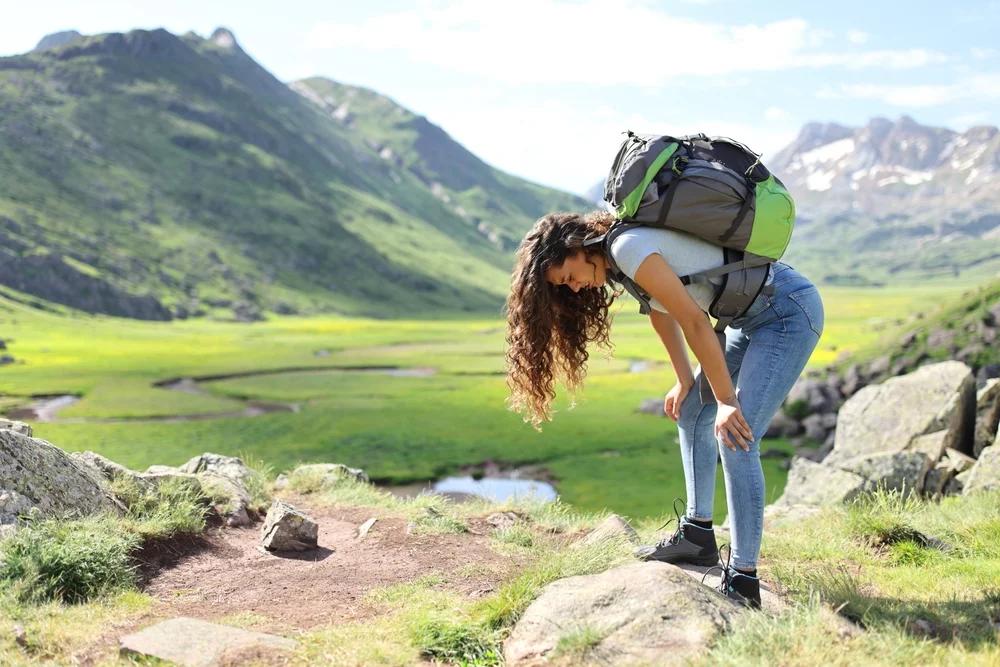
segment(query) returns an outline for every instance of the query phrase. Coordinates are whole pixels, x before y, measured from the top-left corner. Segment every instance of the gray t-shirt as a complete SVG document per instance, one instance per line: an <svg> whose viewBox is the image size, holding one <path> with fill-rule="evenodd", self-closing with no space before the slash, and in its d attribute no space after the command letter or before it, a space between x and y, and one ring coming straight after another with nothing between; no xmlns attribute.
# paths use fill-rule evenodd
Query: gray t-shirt
<svg viewBox="0 0 1000 667"><path fill-rule="evenodd" d="M718 267L724 264L723 248L690 234L675 230L646 227L638 227L622 233L613 242L610 251L620 270L633 280L636 272L644 259L654 253L659 253L679 277ZM685 286L689 293L703 310L707 312L714 297L714 289L702 282ZM650 306L658 311L668 312L661 304L651 297ZM710 278L715 285L721 284L723 278ZM770 284L772 279L769 274L766 284Z"/></svg>

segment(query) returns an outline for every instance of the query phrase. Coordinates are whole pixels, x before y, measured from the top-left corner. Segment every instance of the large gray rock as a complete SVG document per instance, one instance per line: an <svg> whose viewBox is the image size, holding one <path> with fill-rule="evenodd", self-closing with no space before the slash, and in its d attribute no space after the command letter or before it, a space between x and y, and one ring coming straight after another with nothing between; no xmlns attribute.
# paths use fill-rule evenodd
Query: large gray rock
<svg viewBox="0 0 1000 667"><path fill-rule="evenodd" d="M811 414L802 421L806 437L818 443L825 443L830 433L834 432L837 422L837 413L826 413L824 414Z"/></svg>
<svg viewBox="0 0 1000 667"><path fill-rule="evenodd" d="M259 664L284 664L289 656L287 652L294 650L297 645L294 640L228 626L219 625L196 619L180 617L166 621L120 639L120 653L125 656L132 655L147 656L186 666L206 666L224 664L247 664L246 660ZM275 663L268 659L258 662L271 652L280 652L283 660Z"/></svg>
<svg viewBox="0 0 1000 667"><path fill-rule="evenodd" d="M9 511L0 510L0 523L10 524L16 522L18 514L35 507L44 516L79 517L103 511L120 513L123 508L108 492L99 476L50 443L10 430L0 430L0 493L7 492L7 499L3 504Z"/></svg>
<svg viewBox="0 0 1000 667"><path fill-rule="evenodd" d="M746 612L708 587L702 585L675 566L656 562L628 564L597 575L568 577L549 584L528 608L515 627L505 646L506 664L511 667L546 664L558 658L556 650L561 640L571 644L573 638L585 630L602 638L590 646L581 662L614 665L685 665L703 653L716 635L726 629L738 615Z"/></svg>
<svg viewBox="0 0 1000 667"><path fill-rule="evenodd" d="M271 551L303 551L317 548L318 530L318 524L310 517L283 500L275 500L266 517L262 530L262 546Z"/></svg>
<svg viewBox="0 0 1000 667"><path fill-rule="evenodd" d="M189 460L178 469L182 472L194 474L209 472L236 480L240 480L251 475L252 472L239 457L229 457L206 452Z"/></svg>
<svg viewBox="0 0 1000 667"><path fill-rule="evenodd" d="M924 478L933 464L923 452L897 452L876 454L856 458L839 465L841 469L858 474L866 480L862 490L871 491L878 489L904 491L908 493L919 493L923 490Z"/></svg>
<svg viewBox="0 0 1000 667"><path fill-rule="evenodd" d="M971 451L975 411L975 381L970 368L959 362L948 361L922 367L911 374L890 379L883 384L864 387L846 402L839 413L834 450L825 463L838 463L862 456L883 453L894 453L908 450L920 436L944 430L948 432L943 445L965 452Z"/></svg>
<svg viewBox="0 0 1000 667"><path fill-rule="evenodd" d="M985 448L980 455L974 467L967 473L968 477L964 483L962 494L967 495L981 491L1000 489L1000 444ZM1000 434L998 435L998 443L1000 443Z"/></svg>
<svg viewBox="0 0 1000 667"><path fill-rule="evenodd" d="M78 462L91 469L103 478L109 482L120 476L129 478L136 479L140 474L91 451L86 451L82 452L74 452L69 455Z"/></svg>
<svg viewBox="0 0 1000 667"><path fill-rule="evenodd" d="M792 462L784 492L775 504L781 506L833 504L850 500L863 490L866 484L865 478L860 475L831 466L796 457Z"/></svg>
<svg viewBox="0 0 1000 667"><path fill-rule="evenodd" d="M230 527L244 527L252 524L249 509L252 499L243 480L252 473L239 458L206 453L191 459L180 467L174 467L159 465L150 466L145 473L135 473L134 478L140 482L158 485L166 480L180 480L185 483L196 485L201 494L213 500L217 512Z"/></svg>
<svg viewBox="0 0 1000 667"><path fill-rule="evenodd" d="M977 392L976 422L973 449L973 455L978 456L983 450L994 442L1000 420L1000 379L996 378L987 379L985 386Z"/></svg>
<svg viewBox="0 0 1000 667"><path fill-rule="evenodd" d="M28 424L23 422L0 418L0 430L10 430L29 437L33 437L33 428Z"/></svg>

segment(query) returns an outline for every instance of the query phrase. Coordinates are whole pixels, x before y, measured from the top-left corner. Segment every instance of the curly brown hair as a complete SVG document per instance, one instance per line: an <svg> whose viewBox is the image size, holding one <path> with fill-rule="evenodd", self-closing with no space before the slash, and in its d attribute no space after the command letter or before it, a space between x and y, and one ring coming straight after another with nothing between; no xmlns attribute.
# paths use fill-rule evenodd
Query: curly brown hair
<svg viewBox="0 0 1000 667"><path fill-rule="evenodd" d="M507 317L506 354L507 383L511 393L506 402L510 410L521 413L538 431L543 421L551 421L551 405L555 397L556 380L562 380L571 396L581 386L587 370L588 343L595 342L611 356L612 348L609 338L611 323L609 307L620 292L607 287L584 289L574 293L568 286L558 286L546 281L546 271L551 267L558 267L581 250L589 257L603 252L600 247L584 248L584 241L606 233L615 218L608 212L596 211L585 215L573 213L550 213L536 221L518 247L510 291L504 311Z"/></svg>

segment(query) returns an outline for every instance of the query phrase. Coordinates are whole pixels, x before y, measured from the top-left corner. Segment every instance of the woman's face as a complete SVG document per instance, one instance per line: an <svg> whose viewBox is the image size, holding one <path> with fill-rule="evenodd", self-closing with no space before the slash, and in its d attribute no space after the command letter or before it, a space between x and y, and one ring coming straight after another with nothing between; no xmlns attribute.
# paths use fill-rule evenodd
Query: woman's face
<svg viewBox="0 0 1000 667"><path fill-rule="evenodd" d="M566 285L576 293L581 289L604 287L606 280L606 262L600 254L589 256L582 250L569 258L560 266L550 267L546 272L547 281L556 285Z"/></svg>

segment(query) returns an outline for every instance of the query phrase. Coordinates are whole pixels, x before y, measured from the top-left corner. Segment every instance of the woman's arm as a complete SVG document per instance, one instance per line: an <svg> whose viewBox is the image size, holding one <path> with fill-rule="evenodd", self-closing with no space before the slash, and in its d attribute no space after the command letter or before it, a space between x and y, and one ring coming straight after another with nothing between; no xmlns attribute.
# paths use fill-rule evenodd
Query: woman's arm
<svg viewBox="0 0 1000 667"><path fill-rule="evenodd" d="M636 271L635 282L666 309L680 327L686 340L701 364L703 372L709 382L719 406L716 421L716 433L727 447L736 448L729 440L735 440L744 450L748 449L747 439L753 441L753 435L740 410L724 354L714 330L705 314L690 295L673 270L661 255L655 253L647 256Z"/></svg>
<svg viewBox="0 0 1000 667"><path fill-rule="evenodd" d="M678 382L688 388L694 386L694 374L690 364L682 330L674 317L669 314L653 309L650 313L650 321L667 351L673 367Z"/></svg>

